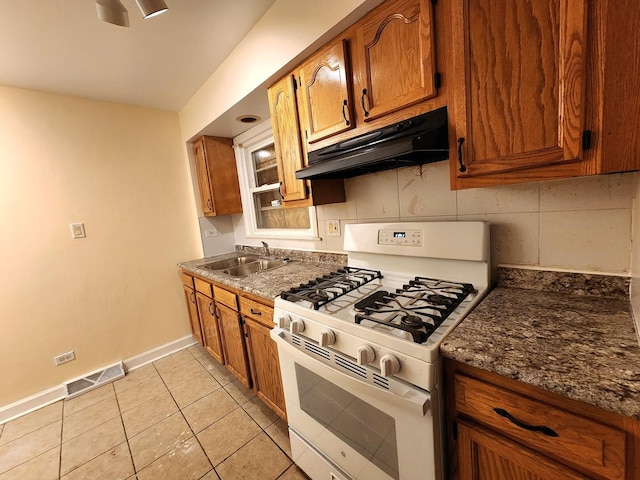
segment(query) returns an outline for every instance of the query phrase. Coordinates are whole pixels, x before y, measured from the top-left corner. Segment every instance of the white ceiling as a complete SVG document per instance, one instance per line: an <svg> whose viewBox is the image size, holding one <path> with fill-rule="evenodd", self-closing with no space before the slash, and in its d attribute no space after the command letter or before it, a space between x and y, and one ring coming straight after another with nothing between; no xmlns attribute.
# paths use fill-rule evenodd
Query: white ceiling
<svg viewBox="0 0 640 480"><path fill-rule="evenodd" d="M0 85L16 87L175 111L181 109L272 4L275 0L165 0L170 11L160 16L144 20L134 0L121 0L129 13L130 28L107 24L97 19L94 0L8 0L3 2L0 18Z"/></svg>

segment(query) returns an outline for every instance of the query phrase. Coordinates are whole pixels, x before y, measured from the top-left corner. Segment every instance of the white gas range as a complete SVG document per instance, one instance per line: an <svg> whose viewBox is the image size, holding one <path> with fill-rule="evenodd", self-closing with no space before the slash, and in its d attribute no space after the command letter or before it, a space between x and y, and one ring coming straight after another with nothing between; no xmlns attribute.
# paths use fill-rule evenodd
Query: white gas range
<svg viewBox="0 0 640 480"><path fill-rule="evenodd" d="M348 266L283 293L276 299L274 315L276 325L271 334L278 346L294 460L313 480L356 479L444 479L439 344L488 291L490 283L489 247L489 226L482 222L415 222L387 224L355 224L346 226L344 248L348 253Z"/></svg>

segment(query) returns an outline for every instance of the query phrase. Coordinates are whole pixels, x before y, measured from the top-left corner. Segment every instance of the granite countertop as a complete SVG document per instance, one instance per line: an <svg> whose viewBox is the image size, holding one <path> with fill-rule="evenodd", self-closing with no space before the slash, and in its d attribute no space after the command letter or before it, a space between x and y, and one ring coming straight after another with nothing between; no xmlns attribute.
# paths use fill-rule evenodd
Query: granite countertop
<svg viewBox="0 0 640 480"><path fill-rule="evenodd" d="M500 269L498 286L485 298L441 344L441 351L445 357L626 416L640 419L640 351L628 296L628 279L621 277L542 272L513 269Z"/></svg>
<svg viewBox="0 0 640 480"><path fill-rule="evenodd" d="M289 258L290 260L286 265L242 278L231 277L219 271L210 270L202 267L206 264L219 260L235 257L239 252L245 253L262 254L262 250L249 247L237 247L238 251L179 263L178 267L204 278L268 299L272 300L283 291L299 285L326 274L346 265L346 255L318 252L310 252L276 249L271 249L271 258Z"/></svg>

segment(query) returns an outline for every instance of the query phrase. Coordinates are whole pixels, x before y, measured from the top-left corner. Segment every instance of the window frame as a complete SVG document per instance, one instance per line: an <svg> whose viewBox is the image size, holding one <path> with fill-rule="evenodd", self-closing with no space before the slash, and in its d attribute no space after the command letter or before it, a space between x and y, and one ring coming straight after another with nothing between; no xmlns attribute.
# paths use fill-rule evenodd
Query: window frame
<svg viewBox="0 0 640 480"><path fill-rule="evenodd" d="M315 207L308 207L310 228L306 229L280 228L258 228L253 194L263 191L271 191L275 185L279 188L279 184L271 184L271 186L264 186L256 187L256 176L251 152L267 146L273 143L273 133L270 119L268 119L237 136L233 140L233 146L236 158L245 226L247 238L288 239L306 240L315 241L320 240L318 233L318 225Z"/></svg>

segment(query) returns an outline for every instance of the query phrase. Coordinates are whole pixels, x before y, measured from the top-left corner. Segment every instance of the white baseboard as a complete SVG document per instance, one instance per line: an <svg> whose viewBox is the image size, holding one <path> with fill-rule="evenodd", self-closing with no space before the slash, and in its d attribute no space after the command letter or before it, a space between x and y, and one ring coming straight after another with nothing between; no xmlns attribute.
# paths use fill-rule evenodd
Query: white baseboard
<svg viewBox="0 0 640 480"><path fill-rule="evenodd" d="M64 384L61 384L30 396L0 408L0 425L62 399L66 397L66 390ZM123 361L127 373L161 358L193 345L196 341L192 335L189 335L147 351Z"/></svg>

